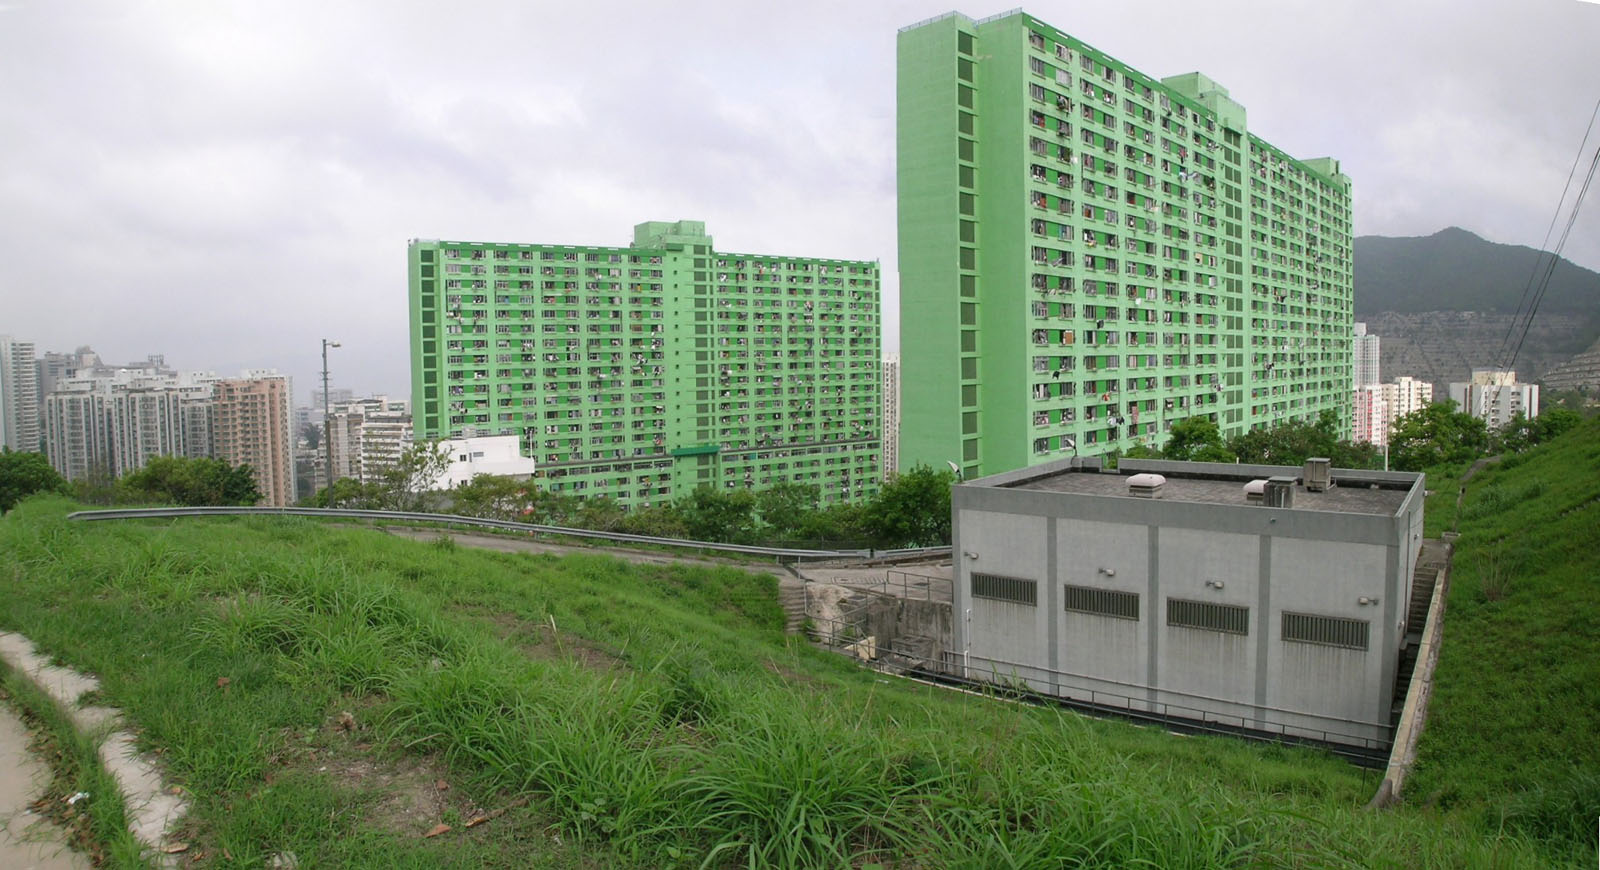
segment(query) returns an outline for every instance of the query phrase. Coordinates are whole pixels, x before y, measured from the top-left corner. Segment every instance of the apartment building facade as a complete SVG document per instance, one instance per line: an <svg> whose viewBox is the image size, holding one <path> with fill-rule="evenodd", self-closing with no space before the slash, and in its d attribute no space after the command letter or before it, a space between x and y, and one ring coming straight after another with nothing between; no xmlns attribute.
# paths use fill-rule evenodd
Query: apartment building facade
<svg viewBox="0 0 1600 870"><path fill-rule="evenodd" d="M291 506L297 497L294 469L294 438L292 430L292 386L290 378L269 370L245 371L242 378L217 380L214 385L212 408L214 456L232 465L248 464L254 472L264 506Z"/></svg>
<svg viewBox="0 0 1600 870"><path fill-rule="evenodd" d="M977 22L954 12L901 30L898 39L898 182L903 386L900 463L959 463L968 478L1083 454L1161 443L1173 422L1198 414L1215 419L1225 436L1333 409L1349 424L1353 325L1350 181L1333 158L1299 160L1249 131L1245 108L1199 72L1156 80L1032 16L1016 11Z"/></svg>
<svg viewBox="0 0 1600 870"><path fill-rule="evenodd" d="M94 363L54 374L50 391L43 398L43 424L46 456L61 475L73 481L100 477L111 480L137 470L154 456L211 457L212 374L203 372L174 372L153 361L140 367L111 368Z"/></svg>
<svg viewBox="0 0 1600 870"><path fill-rule="evenodd" d="M517 434L523 455L535 459L548 489L584 496L610 496L629 506L669 501L705 483L720 489L761 488L781 482L817 484L826 502L866 498L878 489L881 467L879 267L876 262L717 251L700 221L640 223L630 247L606 247L413 240L408 248L414 426L419 440Z"/></svg>
<svg viewBox="0 0 1600 870"><path fill-rule="evenodd" d="M1381 383L1380 351L1381 347L1381 338L1374 334L1369 334L1366 323L1356 322L1354 326L1353 351L1353 385L1357 387Z"/></svg>
<svg viewBox="0 0 1600 870"><path fill-rule="evenodd" d="M882 414L883 424L882 477L886 481L900 470L898 460L898 450L900 407L900 354L885 354L882 365L883 379L883 409Z"/></svg>
<svg viewBox="0 0 1600 870"><path fill-rule="evenodd" d="M39 452L41 443L41 412L39 403L38 372L34 343L18 340L9 335L0 335L0 446L21 452Z"/></svg>
<svg viewBox="0 0 1600 870"><path fill-rule="evenodd" d="M408 401L391 399L385 396L375 396L335 405L327 424L325 437L329 438L335 478L348 477L367 482L375 481L384 470L395 465L412 439L412 417Z"/></svg>
<svg viewBox="0 0 1600 870"><path fill-rule="evenodd" d="M1450 397L1464 413L1483 419L1491 430L1502 428L1519 414L1530 419L1539 416L1539 384L1518 383L1515 370L1473 369L1469 382L1454 382L1449 385Z"/></svg>

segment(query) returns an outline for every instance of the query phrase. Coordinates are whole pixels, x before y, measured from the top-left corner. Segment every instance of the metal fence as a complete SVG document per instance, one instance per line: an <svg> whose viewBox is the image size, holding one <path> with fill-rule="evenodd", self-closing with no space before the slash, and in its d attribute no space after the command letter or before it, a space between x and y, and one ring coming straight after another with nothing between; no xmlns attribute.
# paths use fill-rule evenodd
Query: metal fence
<svg viewBox="0 0 1600 870"><path fill-rule="evenodd" d="M67 518L80 521L218 516L299 516L315 518L437 523L520 532L532 535L549 535L706 551L770 557L780 562L787 560L860 559L872 558L873 550L819 550L765 547L698 541L522 523L445 514L350 509L224 506L220 507L177 507L95 510L74 512Z"/></svg>

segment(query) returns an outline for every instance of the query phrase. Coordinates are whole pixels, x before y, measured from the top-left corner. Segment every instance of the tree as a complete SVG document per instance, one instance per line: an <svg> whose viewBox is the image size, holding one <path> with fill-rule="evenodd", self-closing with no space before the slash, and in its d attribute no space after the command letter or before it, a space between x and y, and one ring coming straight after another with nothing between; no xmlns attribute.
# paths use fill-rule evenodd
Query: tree
<svg viewBox="0 0 1600 870"><path fill-rule="evenodd" d="M863 526L877 546L888 548L933 546L950 543L951 534L951 489L955 476L947 470L936 470L924 464L919 464L908 471L894 475L863 509Z"/></svg>
<svg viewBox="0 0 1600 870"><path fill-rule="evenodd" d="M1177 422L1173 425L1168 438L1161 451L1167 459L1202 462L1234 462L1235 456L1225 447L1218 425L1208 417L1194 416Z"/></svg>
<svg viewBox="0 0 1600 870"><path fill-rule="evenodd" d="M768 534L773 538L792 541L800 537L800 531L818 508L820 501L820 486L813 484L804 484L796 482L781 482L755 494L756 509L761 520L768 528Z"/></svg>
<svg viewBox="0 0 1600 870"><path fill-rule="evenodd" d="M1398 470L1419 471L1443 464L1456 464L1470 462L1486 454L1490 445L1486 424L1482 419L1457 411L1455 401L1445 400L1424 407L1399 419L1391 428L1389 442L1390 466Z"/></svg>
<svg viewBox="0 0 1600 870"><path fill-rule="evenodd" d="M33 452L15 452L7 448L0 448L0 514L7 512L28 496L43 492L69 494L71 490L67 482L49 463L44 454Z"/></svg>
<svg viewBox="0 0 1600 870"><path fill-rule="evenodd" d="M376 482L382 494L382 509L398 511L425 511L436 498L431 492L433 486L449 468L450 458L443 445L437 442L420 441L411 444L394 464L381 471Z"/></svg>
<svg viewBox="0 0 1600 870"><path fill-rule="evenodd" d="M480 474L450 490L451 512L465 516L508 521L527 521L526 517L534 511L535 493L531 484L502 475Z"/></svg>
<svg viewBox="0 0 1600 870"><path fill-rule="evenodd" d="M375 510L384 509L387 499L382 487L375 483L365 483L355 478L339 478L329 487L322 488L311 496L302 499L300 504L304 506L325 508L331 505L341 508Z"/></svg>
<svg viewBox="0 0 1600 870"><path fill-rule="evenodd" d="M129 473L118 482L119 500L134 501L158 501L184 506L253 505L262 499L253 471L248 464L233 466L222 460L208 457L186 457L158 456L148 460L143 468Z"/></svg>
<svg viewBox="0 0 1600 870"><path fill-rule="evenodd" d="M746 543L754 537L756 496L749 490L743 488L725 491L703 483L676 504L690 538L695 540L730 543Z"/></svg>
<svg viewBox="0 0 1600 870"><path fill-rule="evenodd" d="M1542 412L1536 419L1538 443L1543 443L1554 439L1581 424L1584 418L1581 413L1565 407L1558 406Z"/></svg>
<svg viewBox="0 0 1600 870"><path fill-rule="evenodd" d="M308 423L304 424L301 430L301 437L306 443L310 451L316 451L321 443L322 427L315 423Z"/></svg>

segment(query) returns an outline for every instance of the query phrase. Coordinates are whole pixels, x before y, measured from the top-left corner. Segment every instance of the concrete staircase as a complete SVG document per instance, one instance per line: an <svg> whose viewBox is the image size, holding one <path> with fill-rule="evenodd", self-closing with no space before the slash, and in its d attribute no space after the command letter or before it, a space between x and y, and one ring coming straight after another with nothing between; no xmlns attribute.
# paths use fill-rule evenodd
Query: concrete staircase
<svg viewBox="0 0 1600 870"><path fill-rule="evenodd" d="M1413 574L1411 599L1408 605L1405 635L1402 642L1400 659L1396 671L1392 708L1392 716L1397 721L1404 703L1416 663L1421 640L1433 594L1439 576L1447 564L1448 554L1443 542L1427 539L1419 552Z"/></svg>
<svg viewBox="0 0 1600 870"><path fill-rule="evenodd" d="M788 577L780 578L779 601L786 615L785 632L794 633L800 630L806 618L806 594L804 581Z"/></svg>

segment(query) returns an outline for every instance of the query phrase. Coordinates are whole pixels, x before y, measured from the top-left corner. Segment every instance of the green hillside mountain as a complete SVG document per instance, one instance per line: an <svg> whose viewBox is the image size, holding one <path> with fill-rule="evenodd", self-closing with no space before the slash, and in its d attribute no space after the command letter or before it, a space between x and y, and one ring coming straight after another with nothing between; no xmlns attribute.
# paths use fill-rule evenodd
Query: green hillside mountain
<svg viewBox="0 0 1600 870"><path fill-rule="evenodd" d="M1412 312L1445 310L1512 313L1517 310L1537 264L1545 261L1546 254L1526 246L1493 243L1455 226L1424 237L1360 236L1355 241L1356 319L1387 311ZM1540 307L1540 312L1590 314L1600 313L1600 274L1560 259Z"/></svg>
<svg viewBox="0 0 1600 870"><path fill-rule="evenodd" d="M1436 397L1446 396L1448 382L1466 380L1472 368L1496 368L1507 364L1509 336L1521 336L1526 318L1517 314L1536 264L1549 262L1545 255L1529 247L1492 243L1460 228L1450 227L1426 237L1359 236L1355 241L1355 319L1367 322L1370 333L1381 337L1381 380L1407 374L1433 383ZM1523 382L1540 382L1544 373L1567 362L1600 338L1600 274L1562 260L1557 264L1537 315L1519 349L1513 366Z"/></svg>

